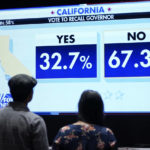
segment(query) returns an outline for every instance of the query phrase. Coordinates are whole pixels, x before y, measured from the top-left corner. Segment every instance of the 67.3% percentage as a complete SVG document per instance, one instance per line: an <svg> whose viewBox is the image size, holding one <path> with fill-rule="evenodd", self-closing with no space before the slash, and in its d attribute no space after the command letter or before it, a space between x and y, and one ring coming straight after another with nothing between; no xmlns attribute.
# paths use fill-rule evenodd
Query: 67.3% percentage
<svg viewBox="0 0 150 150"><path fill-rule="evenodd" d="M62 66L60 65L62 60L62 56L61 53L57 52L53 53L51 56L47 53L42 53L40 56L41 60L42 58L44 63L42 64L40 64L40 68L43 70L48 70L50 68L53 70L61 70L62 68L66 70L68 67L67 65ZM90 57L88 54L87 58L85 55L79 56L80 54L80 52L69 52L68 55L72 57L71 63L69 64L69 69L73 69L73 68L76 63L79 57L80 62L84 63L83 64L82 69L90 69L92 68L92 64L93 63L89 62ZM53 59L55 59L55 61L51 66L51 62L49 62Z"/></svg>

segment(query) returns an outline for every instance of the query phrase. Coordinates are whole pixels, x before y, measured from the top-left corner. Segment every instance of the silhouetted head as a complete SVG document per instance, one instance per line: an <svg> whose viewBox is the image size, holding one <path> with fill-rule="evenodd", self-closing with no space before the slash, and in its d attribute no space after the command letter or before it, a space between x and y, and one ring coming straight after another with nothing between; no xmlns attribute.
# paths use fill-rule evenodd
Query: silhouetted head
<svg viewBox="0 0 150 150"><path fill-rule="evenodd" d="M30 96L29 102L31 98L32 99L33 88L37 83L36 79L35 79L32 77L28 75L24 74L19 74L14 76L8 81L9 89L10 87L10 92L12 96L14 101L25 102L26 102L27 98Z"/></svg>
<svg viewBox="0 0 150 150"><path fill-rule="evenodd" d="M104 109L103 102L101 96L98 92L91 90L88 90L84 91L81 95L78 105L79 115L79 119L88 123L96 124L101 125L103 124L103 113Z"/></svg>

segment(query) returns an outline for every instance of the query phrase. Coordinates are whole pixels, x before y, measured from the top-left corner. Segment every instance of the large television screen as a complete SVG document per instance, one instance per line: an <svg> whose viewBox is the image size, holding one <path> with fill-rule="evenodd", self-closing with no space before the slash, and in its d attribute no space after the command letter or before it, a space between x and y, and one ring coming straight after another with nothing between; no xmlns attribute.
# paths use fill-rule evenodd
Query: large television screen
<svg viewBox="0 0 150 150"><path fill-rule="evenodd" d="M30 102L29 107L31 111L43 114L54 114L77 113L78 103L81 93L85 90L90 89L98 91L102 96L105 108L105 113L150 113L150 99L149 95L150 89L150 7L150 1L144 2L130 2L120 3L98 4L88 5L84 4L80 5L65 6L11 9L6 9L0 10L0 108L5 107L12 99L7 83L10 78L19 73L29 74L37 79L38 83L34 90L33 100Z"/></svg>

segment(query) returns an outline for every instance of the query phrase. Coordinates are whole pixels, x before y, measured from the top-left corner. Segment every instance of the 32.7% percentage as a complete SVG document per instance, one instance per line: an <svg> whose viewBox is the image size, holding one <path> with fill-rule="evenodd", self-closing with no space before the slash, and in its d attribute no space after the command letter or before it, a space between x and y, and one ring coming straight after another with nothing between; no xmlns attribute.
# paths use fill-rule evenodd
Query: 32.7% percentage
<svg viewBox="0 0 150 150"><path fill-rule="evenodd" d="M84 63L83 64L82 69L90 69L92 68L92 64L93 63L89 62L90 57L88 54L87 58L85 55L80 56L80 52L70 52L69 51L68 56L72 57L71 63L70 63L68 67L65 63L65 65L61 65L62 57L61 53L58 52L52 53L51 57L48 53L42 53L40 56L41 60L42 58L44 63L42 64L40 64L40 68L43 70L48 70L50 68L53 70L68 69L69 66L69 69L73 69L73 68L76 63L79 57L80 62ZM51 60L54 59L55 59L55 61L51 66Z"/></svg>

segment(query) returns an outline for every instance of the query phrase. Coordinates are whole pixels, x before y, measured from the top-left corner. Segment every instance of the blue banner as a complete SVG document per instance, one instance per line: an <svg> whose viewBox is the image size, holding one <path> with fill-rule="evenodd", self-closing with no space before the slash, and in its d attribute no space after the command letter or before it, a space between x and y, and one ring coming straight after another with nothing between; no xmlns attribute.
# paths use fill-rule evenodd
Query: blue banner
<svg viewBox="0 0 150 150"><path fill-rule="evenodd" d="M109 44L105 44L105 54L104 58L105 58L104 62L105 66L105 77L146 77L150 76L150 42L142 42L140 43L119 43Z"/></svg>
<svg viewBox="0 0 150 150"><path fill-rule="evenodd" d="M39 79L61 78L96 78L97 76L97 60L96 51L97 47L96 44L91 44L87 45L73 45L53 46L37 46L36 49L36 78Z"/></svg>

